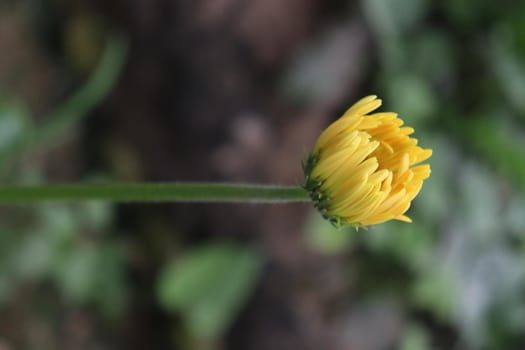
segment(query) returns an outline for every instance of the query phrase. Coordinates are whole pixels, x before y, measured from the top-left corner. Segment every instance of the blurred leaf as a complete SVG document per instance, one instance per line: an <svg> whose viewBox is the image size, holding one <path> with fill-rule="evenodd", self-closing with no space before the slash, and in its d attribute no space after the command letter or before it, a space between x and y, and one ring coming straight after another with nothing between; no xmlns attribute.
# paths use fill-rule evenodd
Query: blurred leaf
<svg viewBox="0 0 525 350"><path fill-rule="evenodd" d="M367 0L362 2L368 20L376 33L385 37L398 36L402 32L413 27L422 19L426 12L429 4L427 0Z"/></svg>
<svg viewBox="0 0 525 350"><path fill-rule="evenodd" d="M354 239L353 239L356 234L355 229L337 229L326 220L318 213L315 212L310 215L309 223L306 225L307 229L306 234L307 243L315 250L326 254L335 254L340 253L348 249Z"/></svg>
<svg viewBox="0 0 525 350"><path fill-rule="evenodd" d="M126 266L124 246L119 242L105 241L99 244L98 251L96 272L91 291L92 295L92 301L96 303L101 313L107 318L114 319L121 315L127 302L126 286L125 282L126 276Z"/></svg>
<svg viewBox="0 0 525 350"><path fill-rule="evenodd" d="M105 317L112 318L117 317L123 309L126 299L124 280L125 275L123 250L121 244L106 242L98 244L83 242L75 245L70 245L68 250L62 252L54 264L54 276L62 292L67 300L77 305L83 305L87 304L94 305Z"/></svg>
<svg viewBox="0 0 525 350"><path fill-rule="evenodd" d="M467 0L447 0L443 2L445 6L446 11L445 11L448 16L454 20L459 24L463 26L468 26L475 22L476 18L480 15L480 11L476 7L481 1L474 2Z"/></svg>
<svg viewBox="0 0 525 350"><path fill-rule="evenodd" d="M473 147L508 176L523 189L525 189L525 144L519 130L516 126L508 125L497 119L487 118L472 120L465 128L464 135Z"/></svg>
<svg viewBox="0 0 525 350"><path fill-rule="evenodd" d="M21 140L24 135L29 129L28 116L26 109L22 105L11 102L8 102L0 100L0 153L9 152L19 140Z"/></svg>
<svg viewBox="0 0 525 350"><path fill-rule="evenodd" d="M77 249L71 250L67 256L56 265L56 277L60 287L66 298L75 303L84 303L90 300L90 296L93 291L94 283L96 276L100 273L97 262L98 254L95 246L91 245L84 245Z"/></svg>
<svg viewBox="0 0 525 350"><path fill-rule="evenodd" d="M418 37L411 42L409 55L418 58L410 62L411 70L418 73L418 76L423 77L435 83L451 85L451 81L455 78L454 74L455 64L455 57L454 42L444 32L433 30L427 30L419 34Z"/></svg>
<svg viewBox="0 0 525 350"><path fill-rule="evenodd" d="M39 233L26 236L20 244L12 256L12 261L15 276L22 280L34 280L42 278L48 275L51 261L51 249L49 241L45 234Z"/></svg>
<svg viewBox="0 0 525 350"><path fill-rule="evenodd" d="M398 350L421 350L432 349L428 333L424 328L415 324L412 324L405 328L403 332L400 344Z"/></svg>
<svg viewBox="0 0 525 350"><path fill-rule="evenodd" d="M517 8L513 11L509 11L508 18L503 24L508 26L508 31L510 35L510 42L511 46L521 58L525 57L525 2L515 2L514 4Z"/></svg>
<svg viewBox="0 0 525 350"><path fill-rule="evenodd" d="M157 291L160 304L167 310L181 312L190 333L195 336L215 339L221 335L230 325L240 308L246 300L257 283L262 264L262 258L252 249L222 244L213 244L194 249L179 259L166 266L160 276L157 285Z"/></svg>
<svg viewBox="0 0 525 350"><path fill-rule="evenodd" d="M400 261L405 263L412 271L420 271L425 269L428 265L432 264L432 253L434 242L431 229L417 222L410 224L393 221L372 227L364 236L365 241L370 248L379 253L391 253Z"/></svg>
<svg viewBox="0 0 525 350"><path fill-rule="evenodd" d="M487 335L493 332L488 323L491 311L497 306L501 306L508 300L519 300L522 296L522 288L525 276L524 271L518 264L519 259L510 249L495 245L485 250L469 261L465 261L457 268L462 270L461 287L458 291L458 304L455 310L454 319L464 336L476 349L488 339ZM468 250L464 256L469 254Z"/></svg>
<svg viewBox="0 0 525 350"><path fill-rule="evenodd" d="M412 75L406 72L401 73L397 73L392 77L386 80L387 93L388 109L396 111L405 120L407 124L417 129L421 127L424 121L436 113L437 107L437 102L429 82L419 76Z"/></svg>
<svg viewBox="0 0 525 350"><path fill-rule="evenodd" d="M0 305L4 306L6 304L9 302L11 292L13 287L13 283L10 279L6 274L4 270L0 275Z"/></svg>
<svg viewBox="0 0 525 350"><path fill-rule="evenodd" d="M460 278L457 271L449 264L444 263L431 265L415 282L412 287L413 302L417 305L431 311L443 321L449 320L456 309L458 301L457 299L460 289L458 282Z"/></svg>
<svg viewBox="0 0 525 350"><path fill-rule="evenodd" d="M51 203L40 205L36 208L39 214L39 219L40 229L48 233L49 237L56 241L64 241L80 232L88 232L91 234L102 234L108 231L107 228L111 223L113 219L113 204L96 201L87 201L87 202L68 204L65 205L61 204Z"/></svg>
<svg viewBox="0 0 525 350"><path fill-rule="evenodd" d="M75 220L79 226L81 226L85 229L90 230L95 233L103 233L107 230L102 229L109 226L113 219L113 205L112 203L97 201L90 201L82 203L78 203L72 208L74 211Z"/></svg>
<svg viewBox="0 0 525 350"><path fill-rule="evenodd" d="M458 178L459 182L460 200L458 201L461 205L461 222L469 227L464 232L473 232L479 242L487 242L488 245L492 245L501 239L498 235L494 235L494 232L498 232L502 226L499 220L501 216L502 201L503 201L499 182L497 177L490 173L488 169L474 162L464 162Z"/></svg>
<svg viewBox="0 0 525 350"><path fill-rule="evenodd" d="M445 13L462 29L467 31L472 34L480 32L479 24L487 25L487 20L492 20L492 21L504 18L507 11L512 13L513 6L501 6L501 3L488 0L480 0L476 1L466 0L447 0L443 2L445 9ZM506 5L512 4L513 5L520 2L511 2Z"/></svg>
<svg viewBox="0 0 525 350"><path fill-rule="evenodd" d="M124 65L127 51L127 42L121 34L114 34L109 38L104 52L97 67L86 83L73 95L60 106L47 118L47 122L39 129L37 134L32 136L36 139L31 140L32 144L42 146L48 143L55 144L58 137L62 137L65 131L76 123L102 101L112 89L117 80Z"/></svg>
<svg viewBox="0 0 525 350"><path fill-rule="evenodd" d="M45 232L50 240L56 244L60 245L70 241L72 237L74 237L78 229L78 224L75 219L74 214L73 216L70 209L68 206L55 204L44 204L37 207L39 214L39 220L40 230Z"/></svg>
<svg viewBox="0 0 525 350"><path fill-rule="evenodd" d="M516 236L521 238L523 241L525 238L525 195L520 195L512 197L503 211L503 217L501 221L503 222L508 230Z"/></svg>
<svg viewBox="0 0 525 350"><path fill-rule="evenodd" d="M0 226L0 305L2 305L9 302L10 294L12 290L16 286L14 282L15 278L13 271L15 270L13 263L13 252L16 252L20 244L19 240L16 239L20 233L20 231L5 227Z"/></svg>
<svg viewBox="0 0 525 350"><path fill-rule="evenodd" d="M123 36L119 34L115 34L109 38L104 52L97 67L86 83L75 93L46 118L45 122L37 128L32 129L30 133L26 133L23 138L16 139L16 143L7 150L0 149L0 168L6 164L9 157L17 153L22 153L36 148L41 149L55 144L65 135L69 128L76 124L105 98L113 87L124 65L127 49L127 43Z"/></svg>
<svg viewBox="0 0 525 350"><path fill-rule="evenodd" d="M521 117L525 119L525 65L522 58L519 57L509 48L503 35L494 34L492 42L489 52L489 63L505 95L514 108L521 112Z"/></svg>

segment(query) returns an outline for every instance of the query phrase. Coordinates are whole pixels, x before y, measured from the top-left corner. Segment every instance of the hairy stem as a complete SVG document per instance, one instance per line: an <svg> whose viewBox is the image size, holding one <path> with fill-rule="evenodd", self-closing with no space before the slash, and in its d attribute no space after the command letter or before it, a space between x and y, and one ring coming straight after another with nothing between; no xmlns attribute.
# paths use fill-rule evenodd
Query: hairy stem
<svg viewBox="0 0 525 350"><path fill-rule="evenodd" d="M308 201L310 200L306 191L300 187L290 186L278 186L243 184L215 183L110 183L101 184L84 183L80 184L39 185L27 186L0 186L0 203L51 201L66 201L70 202L92 200L122 202L237 202L270 203Z"/></svg>

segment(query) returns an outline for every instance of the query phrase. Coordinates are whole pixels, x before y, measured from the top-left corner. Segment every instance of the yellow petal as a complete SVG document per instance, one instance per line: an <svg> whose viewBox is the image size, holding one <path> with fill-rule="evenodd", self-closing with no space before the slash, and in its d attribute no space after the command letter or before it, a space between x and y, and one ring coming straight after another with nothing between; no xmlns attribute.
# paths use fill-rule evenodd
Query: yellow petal
<svg viewBox="0 0 525 350"><path fill-rule="evenodd" d="M381 105L381 100L372 95L361 99L347 110L344 115L327 128L321 135L315 145L314 152L319 158L308 176L319 181L320 187L308 185L312 197L325 216L335 219L332 221L360 225L376 224L390 220L412 221L405 213L410 207L412 201L422 188L423 181L430 176L431 170L428 164L417 165L432 156L432 150L418 147L418 139L409 136L414 133L414 129L408 126L403 126L404 122L396 113L388 112L371 113Z"/></svg>

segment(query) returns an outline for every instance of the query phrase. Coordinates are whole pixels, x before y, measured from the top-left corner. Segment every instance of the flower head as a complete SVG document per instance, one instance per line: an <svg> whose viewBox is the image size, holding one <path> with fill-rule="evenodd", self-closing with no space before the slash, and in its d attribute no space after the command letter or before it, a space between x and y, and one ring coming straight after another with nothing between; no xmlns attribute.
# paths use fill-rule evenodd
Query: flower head
<svg viewBox="0 0 525 350"><path fill-rule="evenodd" d="M328 127L319 137L312 152L303 164L305 179L304 187L309 193L319 211L336 226L348 225L363 226L381 223L393 219L410 222L410 218L404 215L409 208L412 201L421 189L423 182L430 174L430 166L426 164L416 165L432 156L432 150L417 146L417 139L410 137L414 129L402 126L404 122L395 113L385 112L369 114L381 105L381 100L374 96L367 96L356 103L346 111L344 115Z"/></svg>

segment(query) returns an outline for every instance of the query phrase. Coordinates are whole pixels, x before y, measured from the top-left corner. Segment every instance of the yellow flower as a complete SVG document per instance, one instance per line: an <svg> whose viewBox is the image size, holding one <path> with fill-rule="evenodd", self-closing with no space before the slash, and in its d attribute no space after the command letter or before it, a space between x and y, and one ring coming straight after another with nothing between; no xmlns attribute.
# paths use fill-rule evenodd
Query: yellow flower
<svg viewBox="0 0 525 350"><path fill-rule="evenodd" d="M304 187L309 193L319 211L336 226L346 225L363 226L381 223L393 219L410 222L410 218L404 215L409 208L412 201L421 189L423 182L430 174L429 164L416 165L432 156L432 150L417 146L417 139L410 137L414 129L402 126L404 122L395 113L387 112L368 114L381 106L381 101L375 96L367 96L356 103L322 133L316 143L312 152L303 164L305 175Z"/></svg>

